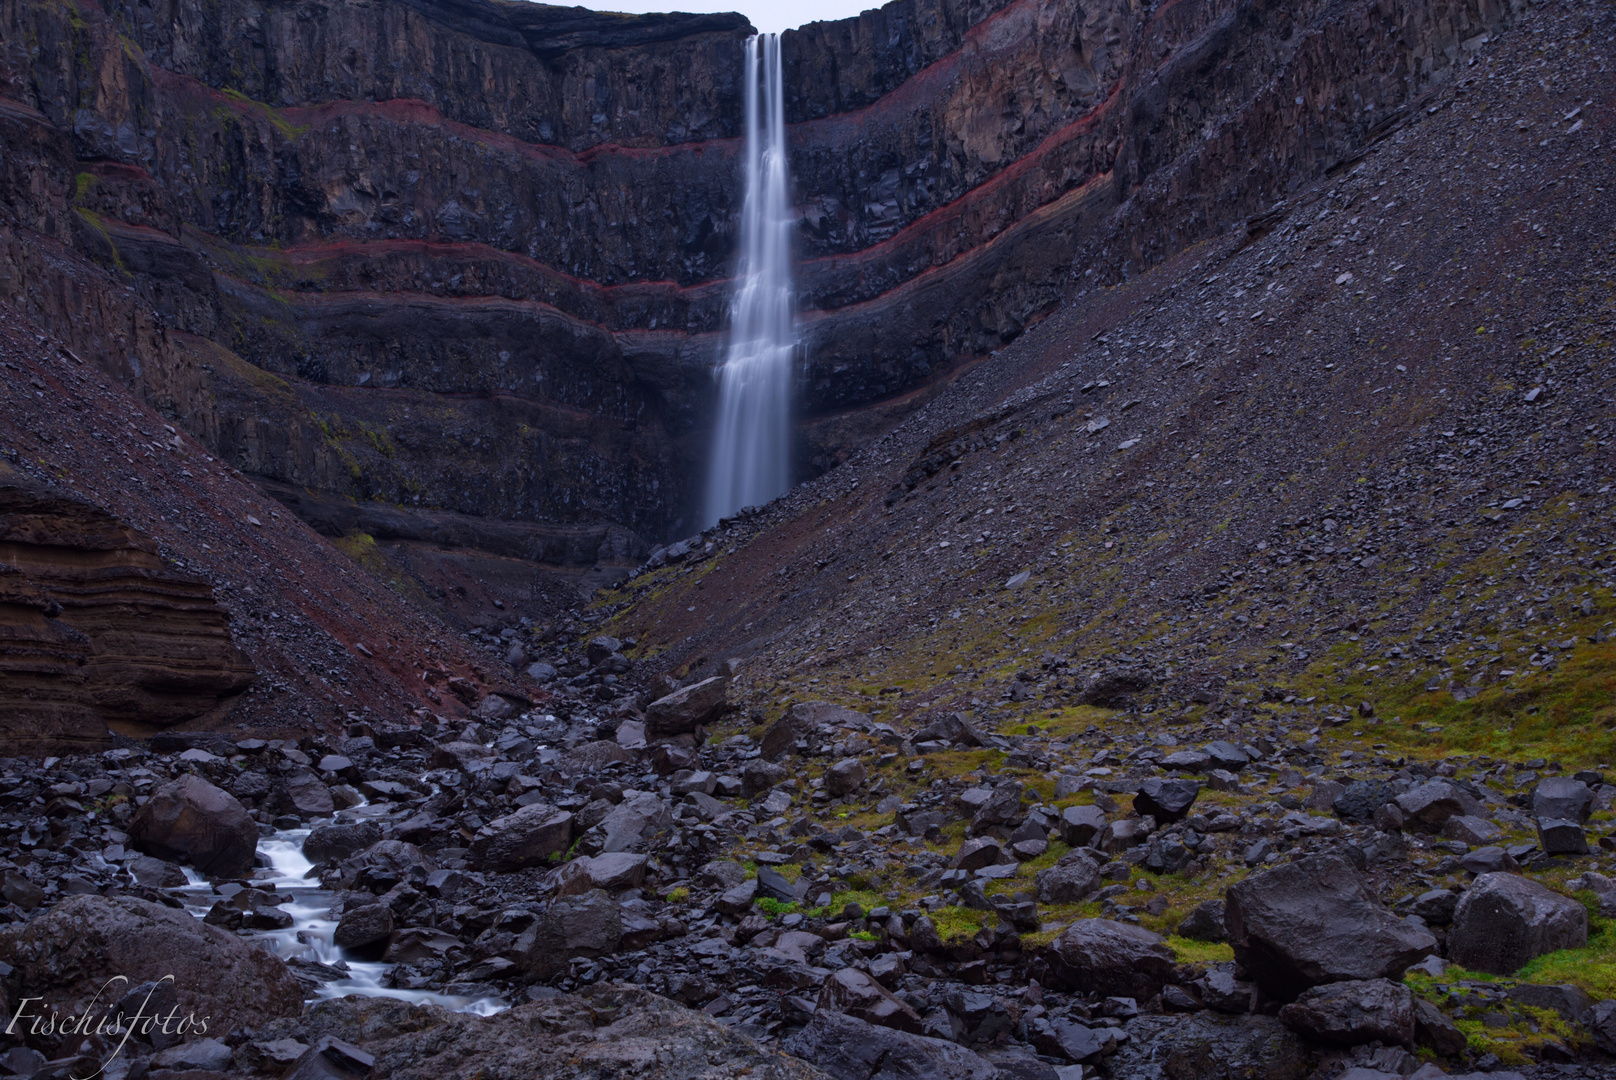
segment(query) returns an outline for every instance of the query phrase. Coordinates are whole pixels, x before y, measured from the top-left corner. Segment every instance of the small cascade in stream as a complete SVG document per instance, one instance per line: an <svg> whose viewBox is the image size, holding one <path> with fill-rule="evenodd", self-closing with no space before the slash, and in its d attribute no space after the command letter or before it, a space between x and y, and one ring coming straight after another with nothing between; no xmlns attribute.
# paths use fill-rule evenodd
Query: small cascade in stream
<svg viewBox="0 0 1616 1080"><path fill-rule="evenodd" d="M362 961L347 956L332 942L337 923L330 915L338 896L322 888L317 877L309 877L312 866L301 850L309 828L282 830L260 840L257 851L272 868L272 873L253 877L252 887L291 896L290 902L278 906L293 919L291 928L250 932L252 937L264 940L284 961L311 961L328 969L315 994L320 998L334 998L352 995L387 997L415 1003L436 1004L452 1010L491 1016L509 1006L497 997L467 998L429 991L398 989L387 985L387 975L395 964L379 961ZM201 918L218 898L210 882L185 867L190 886L185 891L191 912ZM345 977L331 978L340 971Z"/></svg>
<svg viewBox="0 0 1616 1080"><path fill-rule="evenodd" d="M745 192L741 224L741 247L726 355L718 371L719 407L707 488L704 524L711 524L743 507L764 504L784 492L790 484L790 436L793 359L797 344L791 265L791 227L779 35L755 35L746 42L746 107Z"/></svg>

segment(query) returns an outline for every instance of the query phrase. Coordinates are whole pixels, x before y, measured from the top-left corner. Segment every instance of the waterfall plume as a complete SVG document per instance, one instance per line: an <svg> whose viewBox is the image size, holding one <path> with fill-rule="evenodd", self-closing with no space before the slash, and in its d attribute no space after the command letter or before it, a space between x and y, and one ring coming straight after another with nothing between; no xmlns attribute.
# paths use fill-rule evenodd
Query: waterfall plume
<svg viewBox="0 0 1616 1080"><path fill-rule="evenodd" d="M704 524L711 524L743 507L765 503L784 492L790 483L790 435L793 362L797 341L791 268L791 228L779 35L756 35L746 42L745 192L741 223L741 249L724 360L718 370L719 406L707 487Z"/></svg>

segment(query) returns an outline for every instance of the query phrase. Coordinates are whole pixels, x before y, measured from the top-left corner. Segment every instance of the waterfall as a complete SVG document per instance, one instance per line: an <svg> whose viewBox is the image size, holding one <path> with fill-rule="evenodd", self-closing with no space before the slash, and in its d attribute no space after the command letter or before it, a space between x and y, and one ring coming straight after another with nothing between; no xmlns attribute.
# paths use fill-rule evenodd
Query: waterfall
<svg viewBox="0 0 1616 1080"><path fill-rule="evenodd" d="M743 507L766 503L786 490L790 482L790 435L793 356L797 342L793 305L790 240L791 231L779 35L756 35L746 41L746 105L745 192L741 224L741 249L725 357L717 373L720 401L707 489L704 523L709 525Z"/></svg>

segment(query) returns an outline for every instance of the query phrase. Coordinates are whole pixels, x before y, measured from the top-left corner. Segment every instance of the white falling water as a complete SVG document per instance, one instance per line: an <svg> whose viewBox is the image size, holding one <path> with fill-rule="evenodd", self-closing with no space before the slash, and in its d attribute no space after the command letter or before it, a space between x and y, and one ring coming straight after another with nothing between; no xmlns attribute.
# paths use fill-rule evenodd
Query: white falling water
<svg viewBox="0 0 1616 1080"><path fill-rule="evenodd" d="M746 44L746 112L745 191L741 227L741 253L725 358L718 372L720 404L708 482L704 524L711 524L743 507L764 504L786 490L790 481L791 392L796 335L791 274L790 218L779 36L771 34L751 37Z"/></svg>

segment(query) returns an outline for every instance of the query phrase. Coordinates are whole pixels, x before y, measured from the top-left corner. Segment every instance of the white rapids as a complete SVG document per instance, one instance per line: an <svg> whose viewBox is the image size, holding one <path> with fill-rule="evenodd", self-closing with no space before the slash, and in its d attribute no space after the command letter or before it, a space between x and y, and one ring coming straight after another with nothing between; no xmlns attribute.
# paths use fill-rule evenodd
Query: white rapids
<svg viewBox="0 0 1616 1080"><path fill-rule="evenodd" d="M347 970L347 978L321 983L315 998L336 998L351 995L392 998L418 1004L436 1004L452 1010L488 1016L510 1007L498 997L467 998L426 991L398 989L385 985L385 977L394 964L379 961L369 962L349 958L332 942L337 923L329 914L336 898L310 876L313 866L303 855L302 846L311 829L283 830L259 840L258 853L272 866L272 873L254 875L251 886L293 898L279 908L294 919L289 929L249 931L250 937L261 941L284 960L302 958ZM184 867L190 885L184 890L191 912L201 918L218 898L207 879Z"/></svg>
<svg viewBox="0 0 1616 1080"><path fill-rule="evenodd" d="M792 219L789 195L779 35L755 35L746 41L746 105L745 192L741 223L741 249L725 359L718 369L719 405L704 511L706 526L744 507L764 504L789 488L793 363L798 341L794 312L791 242Z"/></svg>

